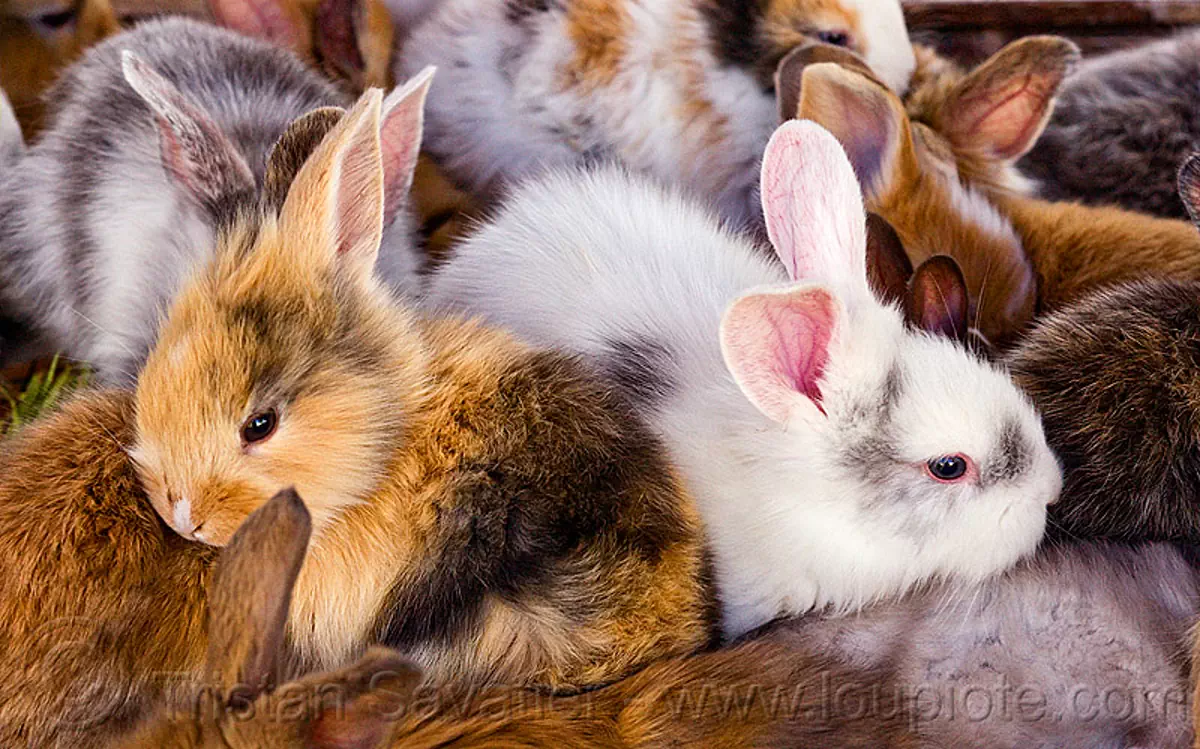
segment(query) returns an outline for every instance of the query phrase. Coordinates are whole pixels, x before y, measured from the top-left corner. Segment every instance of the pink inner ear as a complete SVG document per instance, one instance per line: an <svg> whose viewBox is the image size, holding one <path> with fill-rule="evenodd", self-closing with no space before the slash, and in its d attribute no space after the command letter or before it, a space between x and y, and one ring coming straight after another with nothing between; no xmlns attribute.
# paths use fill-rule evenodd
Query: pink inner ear
<svg viewBox="0 0 1200 749"><path fill-rule="evenodd" d="M407 202L419 156L423 127L424 105L434 72L431 68L427 68L388 96L384 106L384 113L380 133L384 179L384 226L390 225L398 212Z"/></svg>
<svg viewBox="0 0 1200 749"><path fill-rule="evenodd" d="M295 15L285 8L285 3L291 0L209 0L209 7L218 24L249 36L267 40L299 54L308 54L312 45L312 39L307 37L307 30L298 24Z"/></svg>
<svg viewBox="0 0 1200 749"><path fill-rule="evenodd" d="M749 400L767 416L776 422L787 422L798 394L803 395L824 414L820 384L826 368L838 314L837 302L828 290L818 287L796 290L750 294L735 301L727 311L721 327L722 348L728 368Z"/></svg>
<svg viewBox="0 0 1200 749"><path fill-rule="evenodd" d="M842 146L832 134L813 121L786 122L775 131L764 153L761 177L761 196L769 238L792 279L834 283L844 289L866 289L865 241L865 220L861 191L853 169Z"/></svg>

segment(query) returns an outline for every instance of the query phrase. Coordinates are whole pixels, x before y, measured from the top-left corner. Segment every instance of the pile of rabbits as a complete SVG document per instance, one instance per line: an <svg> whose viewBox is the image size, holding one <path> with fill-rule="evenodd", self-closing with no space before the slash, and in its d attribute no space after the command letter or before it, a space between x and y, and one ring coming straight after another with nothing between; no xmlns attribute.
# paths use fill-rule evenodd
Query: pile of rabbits
<svg viewBox="0 0 1200 749"><path fill-rule="evenodd" d="M59 9L31 0L0 11L0 230L0 364L56 353L88 366L92 382L0 443L0 745L69 747L1026 747L1193 747L1193 663L1200 660L1200 230L1200 156L1184 131L1153 154L1106 136L1123 98L1145 89L1190 115L1200 100L1180 102L1173 74L1141 84L1193 42L1188 36L1081 65L1078 47L1058 36L1021 38L970 71L909 39L898 0L662 0L658 3L504 0L82 0ZM1147 176L1115 189L1077 190L1101 148L1121 149ZM27 49L28 74L6 67Z"/></svg>

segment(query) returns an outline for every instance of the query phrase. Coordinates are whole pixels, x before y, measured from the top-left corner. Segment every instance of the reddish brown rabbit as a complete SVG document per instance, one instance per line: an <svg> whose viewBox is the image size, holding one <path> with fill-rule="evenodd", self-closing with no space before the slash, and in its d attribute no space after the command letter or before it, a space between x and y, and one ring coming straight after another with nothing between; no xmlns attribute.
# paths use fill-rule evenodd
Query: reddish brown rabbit
<svg viewBox="0 0 1200 749"><path fill-rule="evenodd" d="M846 50L824 46L802 48L781 63L777 76L782 116L814 120L837 136L853 162L869 208L892 224L916 266L939 253L956 259L969 285L972 324L993 344L1005 348L1028 326L1037 308L1037 278L1018 235L975 184L1019 186L1017 173L1010 164L1034 142L1050 105L1041 93L1047 88L1051 94L1079 52L1071 43L1052 37L1033 37L1007 46L969 75L941 85L943 104L931 122L955 124L945 134L910 118L901 99L880 82L862 61ZM941 60L919 47L921 65L913 98L930 97L929 69ZM1013 93L1012 80L1023 76L1039 85ZM1011 120L1026 115L1026 131L1012 133ZM993 106L977 112L982 101Z"/></svg>
<svg viewBox="0 0 1200 749"><path fill-rule="evenodd" d="M1178 280L1200 280L1200 237L1188 222L1158 218L1118 208L1045 201L1029 197L1010 165L1037 139L1052 111L1054 97L1075 55L1064 53L1070 43L1057 41L1064 54L1047 56L1030 38L1009 46L1025 48L1001 64L988 63L970 74L928 51L918 55L918 69L906 101L910 116L944 138L962 183L979 188L1013 227L1038 277L1040 310L1052 311L1110 284L1151 276L1163 276ZM991 123L992 138L979 139L978 123ZM998 171L990 166L989 156L1000 156L1004 170Z"/></svg>

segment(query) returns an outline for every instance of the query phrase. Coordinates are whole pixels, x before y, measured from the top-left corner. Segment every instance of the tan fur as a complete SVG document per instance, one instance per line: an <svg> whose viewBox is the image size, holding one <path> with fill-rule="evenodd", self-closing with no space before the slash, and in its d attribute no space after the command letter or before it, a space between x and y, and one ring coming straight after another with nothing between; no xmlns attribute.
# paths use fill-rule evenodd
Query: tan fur
<svg viewBox="0 0 1200 749"><path fill-rule="evenodd" d="M372 642L401 643L439 678L473 677L564 688L609 681L660 656L689 652L707 643L712 623L698 516L658 447L626 408L567 358L527 348L501 332L458 320L421 320L398 305L372 274L381 218L378 92L369 92L332 129L295 177L279 215L250 216L222 237L215 260L179 294L138 382L138 463L156 510L181 531L215 545L224 544L252 510L283 486L295 485L312 514L315 538L296 585L288 628L301 662L326 669L344 663ZM247 418L270 407L279 414L279 428L260 445L240 439ZM495 583L456 603L454 574L516 581L540 568L537 583ZM582 532L578 546L524 556L523 548L549 547ZM421 635L421 626L450 627L447 637ZM192 527L178 527L181 505Z"/></svg>
<svg viewBox="0 0 1200 749"><path fill-rule="evenodd" d="M771 63L778 62L786 52L812 41L811 28L840 28L852 33L859 25L858 13L834 0L767 0L762 29L763 37L773 51ZM852 40L855 50L864 58L868 53L865 40L856 36ZM805 24L798 24L796 19L805 19Z"/></svg>
<svg viewBox="0 0 1200 749"><path fill-rule="evenodd" d="M616 76L622 59L626 54L626 46L631 24L626 11L619 3L613 3L606 0L573 0L567 5L566 20L566 30L575 50L575 57L563 72L569 77L563 86L572 87L581 86L586 90L593 90L611 84Z"/></svg>

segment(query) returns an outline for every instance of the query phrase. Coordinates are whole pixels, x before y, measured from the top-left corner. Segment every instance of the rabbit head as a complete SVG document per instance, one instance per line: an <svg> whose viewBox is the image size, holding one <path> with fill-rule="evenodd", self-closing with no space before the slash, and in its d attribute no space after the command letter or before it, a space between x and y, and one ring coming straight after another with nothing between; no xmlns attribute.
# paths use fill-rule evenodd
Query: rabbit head
<svg viewBox="0 0 1200 749"><path fill-rule="evenodd" d="M778 445L764 446L777 470L764 470L762 481L786 485L788 466L819 465L802 480L815 496L837 497L846 504L812 513L805 522L819 524L824 512L856 568L848 586L869 586L876 594L940 575L980 580L1011 565L1035 548L1043 534L1047 505L1058 496L1062 478L1033 408L1005 373L982 360L944 331L957 331L966 317L962 278L942 261L922 266L907 288L909 314L878 299L868 285L867 238L861 195L850 161L834 137L813 122L789 122L777 129L765 153L762 171L762 196L769 236L795 284L754 289L734 301L725 312L720 333L725 362L745 397L778 427Z"/></svg>
<svg viewBox="0 0 1200 749"><path fill-rule="evenodd" d="M375 265L387 207L391 181L410 179L419 140L420 101L432 75L430 71L391 95L383 108L378 90L371 90L331 128L291 182L277 215L268 202L260 214L241 217L222 233L214 259L185 286L171 308L137 384L137 443L134 454L155 510L181 535L222 546L248 514L283 486L294 484L306 497L318 532L339 512L366 499L381 479L414 399L421 394L424 351L407 315L376 275ZM383 130L415 131L415 137L381 136L381 111Z"/></svg>
<svg viewBox="0 0 1200 749"><path fill-rule="evenodd" d="M884 217L896 230L915 264L941 253L955 258L968 283L971 325L994 345L1003 349L1028 327L1037 309L1038 279L1017 232L983 192L963 179L967 164L976 162L999 171L1033 144L1050 109L1041 87L1015 92L1009 89L1028 68L1005 63L1014 52L1000 53L976 73L986 73L999 65L1003 73L985 77L990 87L965 81L961 85L970 91L979 88L994 108L976 116L953 106L966 95L946 96L953 114L943 116L956 124L963 118L984 116L975 129L939 131L910 119L903 102L876 79L870 69L847 51L808 47L797 50L781 63L778 73L782 117L814 120L834 134L847 151L863 189L868 208ZM1068 57L1074 48L1051 37L1039 43L1026 44L1014 51L1031 48L1046 52L1036 60L1048 68Z"/></svg>

